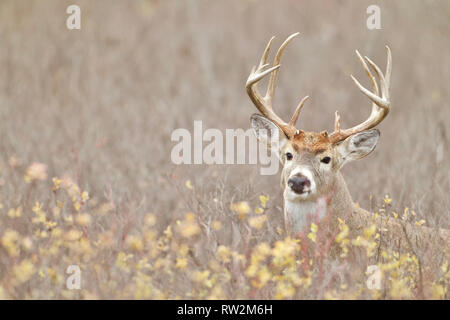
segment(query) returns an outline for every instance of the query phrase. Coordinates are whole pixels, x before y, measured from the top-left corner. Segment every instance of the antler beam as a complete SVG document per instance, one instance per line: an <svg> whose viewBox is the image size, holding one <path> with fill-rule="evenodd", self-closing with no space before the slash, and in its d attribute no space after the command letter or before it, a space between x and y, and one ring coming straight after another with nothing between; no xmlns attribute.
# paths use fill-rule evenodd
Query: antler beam
<svg viewBox="0 0 450 320"><path fill-rule="evenodd" d="M372 111L368 119L356 126L344 130L340 129L340 117L336 110L335 119L335 131L330 136L330 140L334 143L341 141L352 135L372 128L379 124L388 115L390 108L389 91L392 66L392 61L390 48L386 45L387 53L387 63L385 75L380 71L379 67L366 56L363 58L357 50L356 53L362 65L372 84L372 93L364 87L351 75L352 79L360 90L364 94L373 102L372 107ZM375 72L380 82L381 96L379 94L379 90L376 79L372 74L366 63L366 61Z"/></svg>
<svg viewBox="0 0 450 320"><path fill-rule="evenodd" d="M267 63L268 56L274 37L272 37L268 43L260 61L258 68L254 67L251 72L246 83L246 89L250 98L262 115L275 123L285 134L289 138L293 137L298 131L295 126L301 109L308 97L303 98L294 113L291 119L288 123L282 120L274 111L272 106L272 102L275 91L276 83L280 66L281 57L286 47L292 39L300 33L296 33L289 36L283 43L278 50L271 67ZM261 96L257 87L258 82L268 74L270 74L269 82L265 96Z"/></svg>

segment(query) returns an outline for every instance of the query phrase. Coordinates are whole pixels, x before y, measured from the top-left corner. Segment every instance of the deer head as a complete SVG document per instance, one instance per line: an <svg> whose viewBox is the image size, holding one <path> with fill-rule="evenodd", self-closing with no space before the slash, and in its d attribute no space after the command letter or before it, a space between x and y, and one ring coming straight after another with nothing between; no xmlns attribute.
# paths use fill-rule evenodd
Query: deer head
<svg viewBox="0 0 450 320"><path fill-rule="evenodd" d="M335 130L331 133L324 131L318 133L304 131L295 127L299 114L308 96L302 99L289 122L285 122L273 111L272 104L282 54L287 45L298 33L287 38L278 51L271 66L266 62L274 37L270 40L263 54L258 67L252 69L246 84L247 93L261 114L254 114L251 118L251 124L258 139L278 154L283 167L281 181L285 203L285 220L287 225L293 224L296 232L304 225L307 214L324 214L331 207L336 210L348 210L353 204L342 177L339 172L343 165L350 161L363 158L373 151L378 141L380 131L373 129L389 114L389 88L391 69L391 55L390 50L387 46L387 67L384 75L375 63L366 57L362 58L357 50L356 53L372 84L372 92L363 87L355 78L351 76L357 87L373 102L372 111L368 119L352 128L340 129L340 117L336 110L335 117ZM271 75L265 96L261 96L257 87L258 82L267 75ZM367 64L372 68L380 81L378 85ZM296 212L297 217L290 218L290 211Z"/></svg>

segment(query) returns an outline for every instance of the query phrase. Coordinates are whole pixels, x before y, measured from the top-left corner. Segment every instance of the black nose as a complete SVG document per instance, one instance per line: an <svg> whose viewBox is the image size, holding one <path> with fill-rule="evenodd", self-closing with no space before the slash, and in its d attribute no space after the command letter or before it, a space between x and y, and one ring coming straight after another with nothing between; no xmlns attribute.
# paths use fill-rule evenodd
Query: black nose
<svg viewBox="0 0 450 320"><path fill-rule="evenodd" d="M310 187L311 183L310 182L305 176L301 175L295 175L288 180L288 185L292 190L293 191L298 194L303 194L301 193L305 192L305 188Z"/></svg>

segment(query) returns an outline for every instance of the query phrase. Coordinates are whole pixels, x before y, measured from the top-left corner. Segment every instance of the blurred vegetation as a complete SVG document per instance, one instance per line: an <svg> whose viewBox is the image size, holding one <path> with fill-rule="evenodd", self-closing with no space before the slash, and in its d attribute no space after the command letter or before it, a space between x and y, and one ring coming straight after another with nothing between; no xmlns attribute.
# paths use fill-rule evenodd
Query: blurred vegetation
<svg viewBox="0 0 450 320"><path fill-rule="evenodd" d="M42 299L51 298L114 299L219 298L230 299L427 298L448 299L448 259L428 266L426 252L372 251L380 231L369 227L355 235L347 234L344 220L334 238L321 237L321 226L312 225L307 238L301 240L284 237L279 176L260 176L258 166L244 165L229 166L173 165L170 160L172 130L182 127L192 130L194 120L202 120L204 128L249 128L249 116L256 111L245 93L244 82L270 36L276 35L278 42L297 30L302 35L286 50L274 105L286 119L303 95L311 96L298 124L302 129L318 131L332 128L334 111L339 109L343 128L357 123L368 115L371 103L355 88L348 74L364 79L354 48L381 65L385 60L384 44L389 44L393 53L392 111L379 128L382 134L375 153L344 168L343 172L354 200L372 212L408 219L413 223L450 228L450 161L446 161L449 145L449 93L450 5L448 1L332 1L147 1L77 1L82 11L81 31L66 30L66 7L74 1L5 1L0 2L0 138L0 298ZM371 4L381 5L382 30L373 31L366 29L366 7ZM377 265L383 271L383 290L371 290L366 287L368 265ZM79 265L82 271L82 290L66 290L67 266Z"/></svg>

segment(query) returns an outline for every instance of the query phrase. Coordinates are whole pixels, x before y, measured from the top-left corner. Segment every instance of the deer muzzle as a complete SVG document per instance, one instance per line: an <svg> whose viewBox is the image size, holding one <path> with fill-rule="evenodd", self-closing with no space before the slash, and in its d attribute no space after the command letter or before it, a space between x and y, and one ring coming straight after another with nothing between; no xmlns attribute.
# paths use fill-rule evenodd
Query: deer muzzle
<svg viewBox="0 0 450 320"><path fill-rule="evenodd" d="M295 175L290 177L287 183L288 187L295 193L300 195L301 194L306 193L311 191L311 181L305 176L301 174L297 174Z"/></svg>

